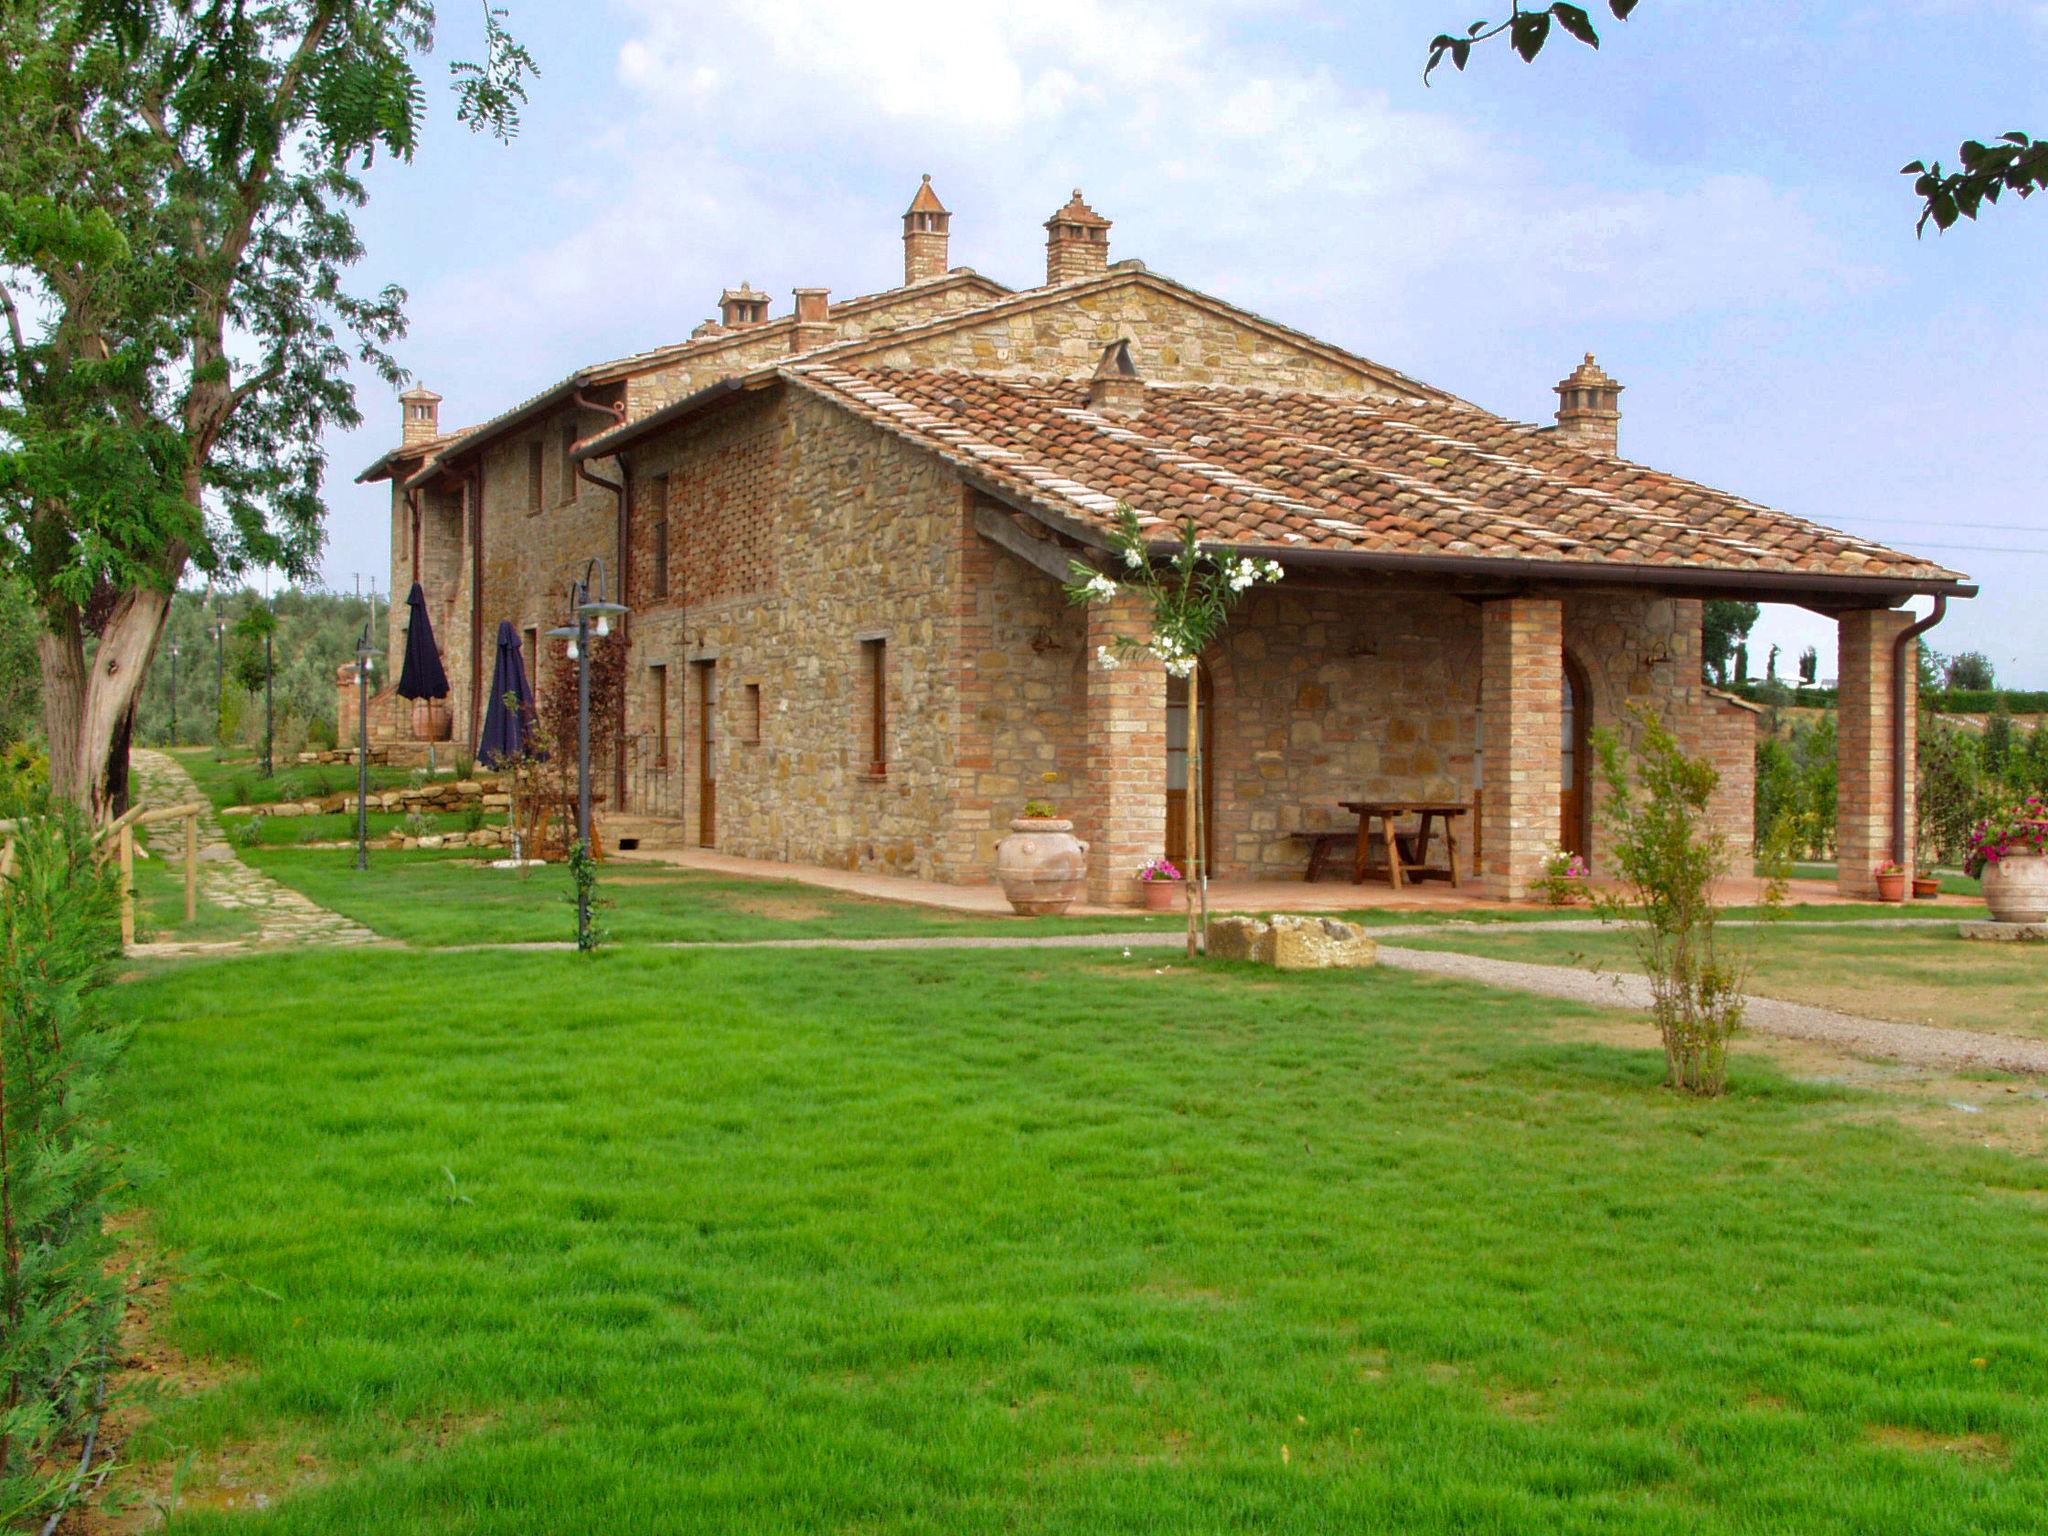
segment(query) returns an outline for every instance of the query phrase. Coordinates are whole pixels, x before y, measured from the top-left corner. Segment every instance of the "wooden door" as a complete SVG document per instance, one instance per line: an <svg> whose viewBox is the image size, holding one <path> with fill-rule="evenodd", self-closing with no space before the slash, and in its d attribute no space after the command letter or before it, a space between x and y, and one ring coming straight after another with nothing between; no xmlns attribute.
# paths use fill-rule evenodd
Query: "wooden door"
<svg viewBox="0 0 2048 1536"><path fill-rule="evenodd" d="M1187 680L1168 677L1166 733L1166 857L1185 872L1189 872L1188 786L1190 777ZM1215 776L1213 684L1206 668L1200 674L1199 715L1202 741L1204 862L1213 864Z"/></svg>
<svg viewBox="0 0 2048 1536"><path fill-rule="evenodd" d="M1587 788L1592 767L1590 748L1591 725L1588 689L1585 674L1575 659L1567 655L1563 664L1561 745L1561 794L1559 847L1590 860L1591 843L1589 819L1590 799Z"/></svg>
<svg viewBox="0 0 2048 1536"><path fill-rule="evenodd" d="M715 662L705 661L695 663L699 682L698 734L700 806L698 835L700 847L713 848L716 844L717 754L716 713L717 688Z"/></svg>

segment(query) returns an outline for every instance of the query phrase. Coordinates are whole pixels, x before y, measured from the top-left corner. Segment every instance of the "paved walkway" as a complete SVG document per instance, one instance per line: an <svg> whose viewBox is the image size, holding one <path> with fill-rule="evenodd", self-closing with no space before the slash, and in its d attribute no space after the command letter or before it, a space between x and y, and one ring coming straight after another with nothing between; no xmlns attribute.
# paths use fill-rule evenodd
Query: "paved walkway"
<svg viewBox="0 0 2048 1536"><path fill-rule="evenodd" d="M1945 1029L1868 1018L1752 995L1746 999L1745 1028L1757 1033L1826 1044L1853 1052L1941 1068L1984 1068L2030 1074L2048 1074L2048 1043L1984 1032ZM1392 967L1600 1006L1648 1010L1652 1002L1649 982L1645 976L1481 957L1451 951L1421 950L1381 945L1380 962Z"/></svg>
<svg viewBox="0 0 2048 1536"><path fill-rule="evenodd" d="M173 941L135 945L130 952L144 957L236 952L258 946L293 944L351 945L381 942L370 929L323 907L242 862L237 856L210 808L198 817L201 899L224 909L246 911L256 921L256 933L245 939L208 942ZM174 755L137 748L130 757L140 803L157 808L206 800ZM183 858L183 823L163 821L144 829L150 852L176 866Z"/></svg>

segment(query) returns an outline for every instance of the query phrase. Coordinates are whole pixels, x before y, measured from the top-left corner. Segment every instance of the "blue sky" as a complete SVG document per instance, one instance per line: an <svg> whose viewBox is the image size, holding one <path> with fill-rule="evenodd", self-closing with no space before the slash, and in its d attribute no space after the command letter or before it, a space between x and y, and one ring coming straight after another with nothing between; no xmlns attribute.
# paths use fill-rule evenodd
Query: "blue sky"
<svg viewBox="0 0 2048 1536"><path fill-rule="evenodd" d="M2013 685L2048 685L2048 538L2041 487L2048 381L2048 198L1995 209L1981 225L1916 240L1904 161L2011 128L2048 131L2048 0L1870 5L1644 0L1631 23L1605 25L1601 54L1557 42L1532 69L1500 49L1422 86L1426 39L1488 11L1476 0L1402 0L1377 6L1190 0L1040 0L1028 6L829 0L506 0L543 73L515 145L474 139L452 123L445 98L416 162L372 171L361 285L398 282L412 293L403 365L445 396L444 422L480 420L580 365L682 338L742 278L788 304L791 287L821 284L846 297L900 281L900 212L927 170L953 213L952 258L1020 287L1042 280L1042 222L1075 185L1114 223L1111 250L1524 420L1549 420L1553 385L1587 349L1625 385L1622 448L1631 457L1945 561L1984 584L1931 639L1943 650L1983 649ZM334 439L328 584L385 573L386 501L351 477L397 436L396 402L364 380L365 428ZM1833 626L1796 610L1768 609L1753 651L1817 643L1831 673ZM469 11L445 6L444 54L472 51Z"/></svg>

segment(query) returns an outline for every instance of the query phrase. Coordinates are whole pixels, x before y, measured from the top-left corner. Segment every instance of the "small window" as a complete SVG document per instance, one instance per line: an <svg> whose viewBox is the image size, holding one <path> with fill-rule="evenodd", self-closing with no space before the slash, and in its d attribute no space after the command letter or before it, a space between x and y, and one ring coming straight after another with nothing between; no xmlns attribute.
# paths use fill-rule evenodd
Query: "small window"
<svg viewBox="0 0 2048 1536"><path fill-rule="evenodd" d="M539 512L543 506L544 448L540 441L534 440L528 443L527 484L527 504L529 512Z"/></svg>
<svg viewBox="0 0 2048 1536"><path fill-rule="evenodd" d="M573 452L577 439L575 419L572 417L562 423L560 430L558 481L558 500L563 503L573 502L577 493L576 469Z"/></svg>
<svg viewBox="0 0 2048 1536"><path fill-rule="evenodd" d="M867 772L874 777L886 776L888 764L887 640L877 638L862 641L862 739L867 758Z"/></svg>
<svg viewBox="0 0 2048 1536"><path fill-rule="evenodd" d="M536 704L542 689L542 657L539 645L539 629L535 626L526 628L524 635L524 655L529 690L536 696Z"/></svg>
<svg viewBox="0 0 2048 1536"><path fill-rule="evenodd" d="M762 740L763 728L763 705L761 684L748 682L744 687L742 726L745 742L757 745Z"/></svg>
<svg viewBox="0 0 2048 1536"><path fill-rule="evenodd" d="M656 767L667 768L670 757L668 668L664 665L655 665L650 668L652 679L655 725Z"/></svg>
<svg viewBox="0 0 2048 1536"><path fill-rule="evenodd" d="M653 538L653 595L657 600L668 597L670 590L669 476L665 474L653 478L651 500L654 519Z"/></svg>

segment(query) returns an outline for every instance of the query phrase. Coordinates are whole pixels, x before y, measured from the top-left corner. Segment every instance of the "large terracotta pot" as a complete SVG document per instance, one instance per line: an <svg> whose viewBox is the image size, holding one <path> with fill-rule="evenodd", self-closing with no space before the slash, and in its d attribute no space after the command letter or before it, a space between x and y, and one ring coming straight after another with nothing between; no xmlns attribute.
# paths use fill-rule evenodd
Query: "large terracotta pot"
<svg viewBox="0 0 2048 1536"><path fill-rule="evenodd" d="M1886 903L1896 903L1904 900L1906 877L1902 871L1894 874L1878 874L1874 877L1876 886L1878 901Z"/></svg>
<svg viewBox="0 0 2048 1536"><path fill-rule="evenodd" d="M1170 880L1139 881L1143 891L1143 905L1147 910L1158 911L1170 910L1182 902L1183 882Z"/></svg>
<svg viewBox="0 0 2048 1536"><path fill-rule="evenodd" d="M1088 844L1072 836L1072 822L1062 819L1019 818L1011 823L1011 834L999 841L997 873L1003 892L1015 911L1023 915L1059 915L1084 894Z"/></svg>
<svg viewBox="0 0 2048 1536"><path fill-rule="evenodd" d="M413 701L412 716L412 729L415 740L434 742L448 741L452 736L452 715L445 701L433 699L422 699Z"/></svg>
<svg viewBox="0 0 2048 1536"><path fill-rule="evenodd" d="M1981 879L1983 893L1992 918L2004 923L2036 923L2048 921L2048 856L2029 852L2015 852L1985 866Z"/></svg>

